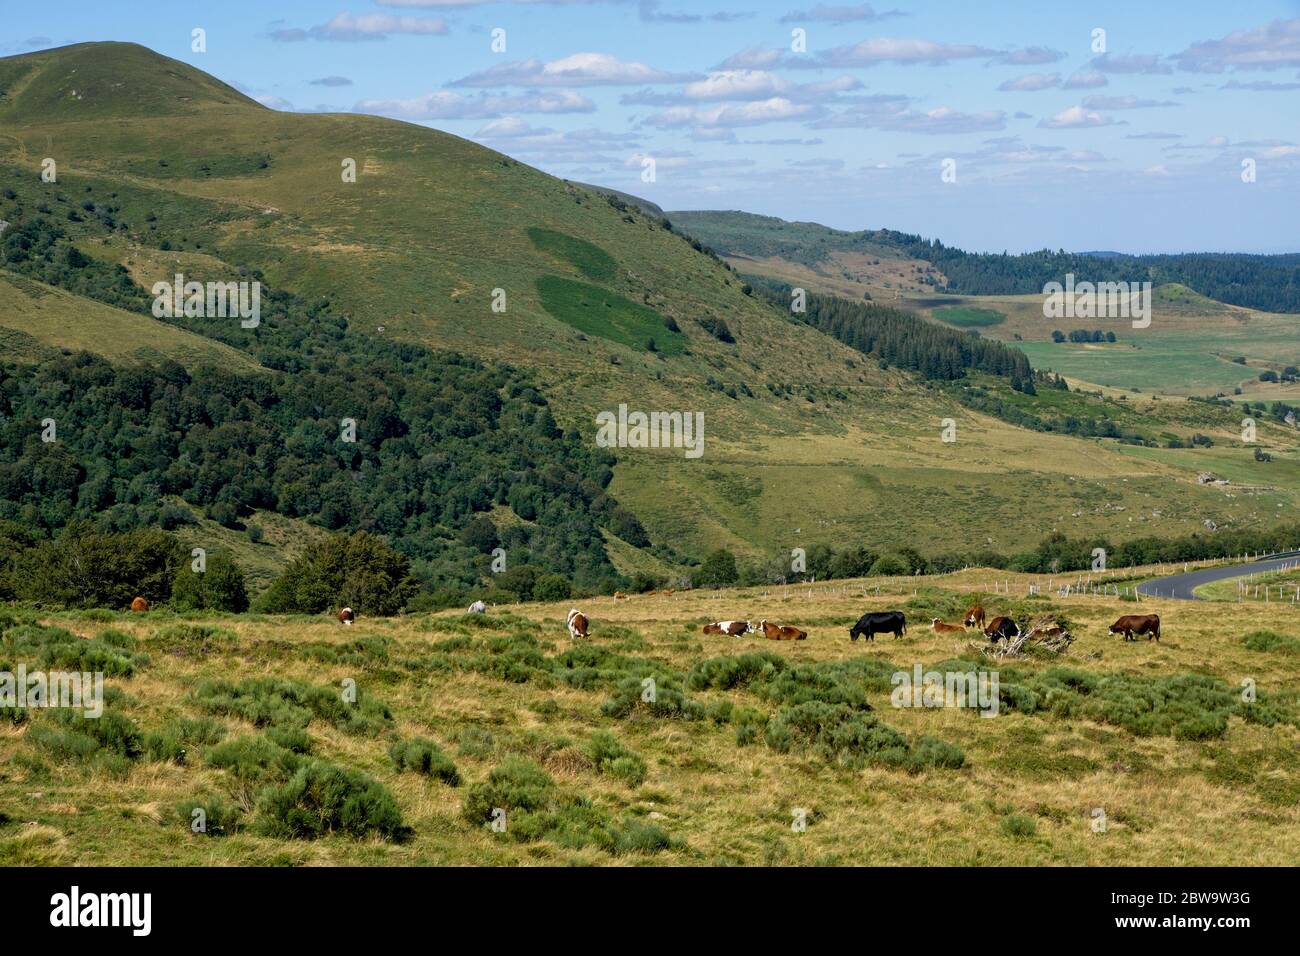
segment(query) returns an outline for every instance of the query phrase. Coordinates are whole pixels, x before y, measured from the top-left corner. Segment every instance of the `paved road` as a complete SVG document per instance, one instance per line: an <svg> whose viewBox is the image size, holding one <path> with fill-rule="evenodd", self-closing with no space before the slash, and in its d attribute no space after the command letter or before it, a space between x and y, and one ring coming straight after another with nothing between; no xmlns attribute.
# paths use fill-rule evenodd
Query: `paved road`
<svg viewBox="0 0 1300 956"><path fill-rule="evenodd" d="M1139 584L1136 589L1143 595L1188 600L1197 600L1193 589L1204 584L1220 580L1244 576L1248 574L1278 570L1286 566L1294 566L1300 558L1300 551L1279 553L1266 559L1245 563L1212 567L1170 576Z"/></svg>

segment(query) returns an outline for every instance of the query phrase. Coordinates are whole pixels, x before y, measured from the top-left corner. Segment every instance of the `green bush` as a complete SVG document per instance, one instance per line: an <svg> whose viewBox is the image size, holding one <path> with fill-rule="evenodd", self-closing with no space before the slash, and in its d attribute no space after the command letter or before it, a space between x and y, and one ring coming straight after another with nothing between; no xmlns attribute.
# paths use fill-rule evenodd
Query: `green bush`
<svg viewBox="0 0 1300 956"><path fill-rule="evenodd" d="M314 719L323 720L349 733L356 734L372 733L391 725L391 713L385 704L358 690L356 703L346 703L339 688L326 685L313 686L285 678L267 677L246 680L237 684L223 680L202 681L191 693L191 699L200 707L210 713L240 717L259 727L272 725L304 728Z"/></svg>
<svg viewBox="0 0 1300 956"><path fill-rule="evenodd" d="M191 564L183 564L172 583L172 604L180 610L211 610L238 613L248 610L249 600L244 574L225 552L217 552L207 556L205 572L199 573L194 571Z"/></svg>
<svg viewBox="0 0 1300 956"><path fill-rule="evenodd" d="M258 610L273 613L296 613L315 614L337 606L350 606L358 614L384 616L398 614L419 591L419 585L411 575L409 558L386 545L380 538L365 532L357 532L350 535L334 535L320 543L310 546L304 554L291 563L258 601Z"/></svg>
<svg viewBox="0 0 1300 956"><path fill-rule="evenodd" d="M205 758L208 765L228 772L240 783L257 785L286 780L298 770L304 759L298 754L261 735L249 735L220 743L207 751Z"/></svg>
<svg viewBox="0 0 1300 956"><path fill-rule="evenodd" d="M1000 824L1002 831L1007 835L1014 838L1030 838L1036 834L1036 823L1033 818L1025 815L1012 813L1003 817Z"/></svg>
<svg viewBox="0 0 1300 956"><path fill-rule="evenodd" d="M203 794L178 803L176 807L176 814L181 823L192 833L213 838L231 835L241 828L242 814L238 806L218 794ZM196 815L196 811L201 811L201 815Z"/></svg>
<svg viewBox="0 0 1300 956"><path fill-rule="evenodd" d="M644 781L647 774L646 762L638 755L624 746L613 734L606 731L597 731L590 739L584 750L599 773L620 779L632 787L638 786Z"/></svg>
<svg viewBox="0 0 1300 956"><path fill-rule="evenodd" d="M312 759L302 765L286 783L266 787L257 800L257 829L265 835L281 838L315 839L335 832L358 838L376 835L393 842L401 842L409 838L411 831L404 823L398 806L386 787L363 773Z"/></svg>
<svg viewBox="0 0 1300 956"><path fill-rule="evenodd" d="M472 786L467 790L461 814L469 821L482 824L491 820L493 809L516 810L540 810L546 806L554 791L554 782L543 769L531 761L512 756L491 770L486 781Z"/></svg>
<svg viewBox="0 0 1300 956"><path fill-rule="evenodd" d="M460 776L452 760L431 740L420 737L394 743L388 752L398 770L410 770L441 780L454 788L460 784Z"/></svg>

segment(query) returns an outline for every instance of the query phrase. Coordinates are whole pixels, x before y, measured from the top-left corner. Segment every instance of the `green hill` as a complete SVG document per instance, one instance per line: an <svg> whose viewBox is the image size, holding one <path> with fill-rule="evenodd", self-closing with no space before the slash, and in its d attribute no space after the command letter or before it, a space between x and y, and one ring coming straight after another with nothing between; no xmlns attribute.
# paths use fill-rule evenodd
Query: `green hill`
<svg viewBox="0 0 1300 956"><path fill-rule="evenodd" d="M475 515L489 514L527 559L599 586L617 569L680 567L722 545L755 562L821 542L915 547L924 553L990 546L1014 553L1057 527L1075 534L1114 529L1114 507L1125 508L1132 535L1187 533L1211 516L1220 525L1265 525L1279 502L1293 507L1300 489L1276 486L1246 500L1195 485L1192 461L1136 459L1111 442L1026 430L962 404L875 353L867 354L772 305L692 236L620 198L547 175L498 153L434 129L368 116L281 113L264 108L203 73L132 44L85 44L0 60L0 219L10 222L0 288L36 282L88 303L83 326L37 321L19 298L0 302L0 333L33 356L42 347L85 347L121 364L150 349L191 369L210 358L229 377L196 374L173 395L156 382L143 392L171 415L206 406L213 440L200 450L213 481L170 466L178 435L162 434L150 458L103 473L89 438L79 451L95 460L97 498L78 498L74 507L141 516L156 485L210 511L229 527L251 511L276 511L329 528L366 528L386 533L429 569L426 582L485 574L485 560L462 537ZM264 321L250 331L227 319L151 317L149 289L179 272L198 281L260 280L265 286ZM595 414L619 408L703 413L706 452L694 461L677 449L596 448ZM1209 427L1226 443L1236 434L1231 412L1199 409L1200 420L1170 426L1178 435ZM54 364L40 381L76 408L77 363ZM39 421L36 374L17 370L12 399ZM38 454L17 431L9 464L33 476ZM361 448L337 448L338 420L361 421ZM65 516L31 498L23 507L54 529ZM944 418L957 421L958 443L938 440ZM148 407L131 410L131 428L149 429ZM57 183L39 178L45 157L57 161ZM1082 413L1105 416L1109 409L1079 396ZM259 389L264 407L241 407L239 398ZM889 251L872 238L852 255ZM520 520L518 533L499 518L507 508ZM95 476L66 471L72 487ZM12 501L37 492L23 484Z"/></svg>

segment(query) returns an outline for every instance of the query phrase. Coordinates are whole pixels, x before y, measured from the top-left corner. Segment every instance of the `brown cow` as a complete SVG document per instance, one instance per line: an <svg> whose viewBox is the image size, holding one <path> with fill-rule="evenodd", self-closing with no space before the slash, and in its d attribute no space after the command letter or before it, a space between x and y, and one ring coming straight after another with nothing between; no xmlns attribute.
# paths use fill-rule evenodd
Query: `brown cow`
<svg viewBox="0 0 1300 956"><path fill-rule="evenodd" d="M140 596L138 596L133 599L130 606L130 610L134 612L147 612L149 609L149 605L146 599Z"/></svg>
<svg viewBox="0 0 1300 956"><path fill-rule="evenodd" d="M975 627L984 628L985 624L985 612L981 605L977 604L967 610L964 619L964 624L966 628Z"/></svg>
<svg viewBox="0 0 1300 956"><path fill-rule="evenodd" d="M966 630L964 626L947 624L939 618L932 619L932 630L938 633L964 632Z"/></svg>
<svg viewBox="0 0 1300 956"><path fill-rule="evenodd" d="M576 609L571 609L567 618L566 624L571 637L575 639L588 637L588 618Z"/></svg>
<svg viewBox="0 0 1300 956"><path fill-rule="evenodd" d="M803 640L807 639L807 633L793 626L775 625L763 619L759 625L767 639L774 640Z"/></svg>
<svg viewBox="0 0 1300 956"><path fill-rule="evenodd" d="M747 621L723 621L707 624L703 628L703 633L708 634L725 634L731 636L742 636L752 629Z"/></svg>
<svg viewBox="0 0 1300 956"><path fill-rule="evenodd" d="M627 600L628 596L622 592L616 591L613 596L614 601Z"/></svg>
<svg viewBox="0 0 1300 956"><path fill-rule="evenodd" d="M1154 637L1158 642L1160 638L1160 619L1158 614L1149 614L1145 615L1129 615L1121 616L1109 629L1108 634L1123 634L1126 640L1134 640L1134 634L1147 634L1150 641Z"/></svg>
<svg viewBox="0 0 1300 956"><path fill-rule="evenodd" d="M344 607L338 612L337 617L339 621L345 625L351 625L355 619L355 615L353 611L350 607Z"/></svg>

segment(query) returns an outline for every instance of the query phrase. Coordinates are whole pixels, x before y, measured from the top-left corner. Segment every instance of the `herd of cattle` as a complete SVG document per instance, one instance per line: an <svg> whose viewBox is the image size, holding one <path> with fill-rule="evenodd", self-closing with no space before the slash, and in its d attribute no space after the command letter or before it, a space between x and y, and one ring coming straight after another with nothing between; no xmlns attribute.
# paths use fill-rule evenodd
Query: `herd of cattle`
<svg viewBox="0 0 1300 956"><path fill-rule="evenodd" d="M986 621L985 609L977 603L968 609L961 625L949 624L938 618L932 619L931 628L936 633L966 632L975 627L992 641L1010 640L1020 635L1020 626L1010 616L996 616ZM737 636L761 633L769 640L806 640L808 633L794 626L773 624L765 619L756 624L746 620L728 620L709 623L702 627L705 634ZM892 633L897 639L907 633L906 615L900 610L865 613L849 631L851 642L861 637L872 640L877 633ZM1133 640L1135 635L1147 635L1148 639L1160 640L1160 620L1157 614L1121 616L1107 631L1112 635L1121 634L1127 640ZM567 630L573 639L588 637L589 619L576 608L569 611L566 621ZM485 613L486 606L480 600L469 607L470 613ZM1038 632L1050 637L1061 633L1061 627L1049 627Z"/></svg>
<svg viewBox="0 0 1300 956"><path fill-rule="evenodd" d="M932 619L931 628L936 633L964 633L971 628L976 628L993 641L1010 640L1020 635L1020 627L1009 616L996 616L986 623L985 608L977 604L967 610L962 625L949 624L938 618ZM774 624L764 619L757 624L744 620L726 620L707 624L702 628L705 634L737 636L760 632L769 640L806 640L807 632L796 627ZM907 633L906 616L901 610L865 613L849 631L850 639L856 642L860 636L872 641L876 633L893 633L897 639ZM1126 640L1133 640L1135 635L1147 635L1148 640L1160 640L1160 620L1157 614L1121 616L1107 631L1111 635L1122 634ZM577 609L571 609L565 623L572 638L576 639L588 637L589 619ZM337 611L337 618L343 625L351 625L355 619L353 608L345 607ZM149 610L148 602L142 597L135 597L130 609L140 613ZM483 601L475 601L468 609L469 613L486 613L487 607ZM1042 632L1049 636L1060 633L1061 628L1048 628Z"/></svg>

